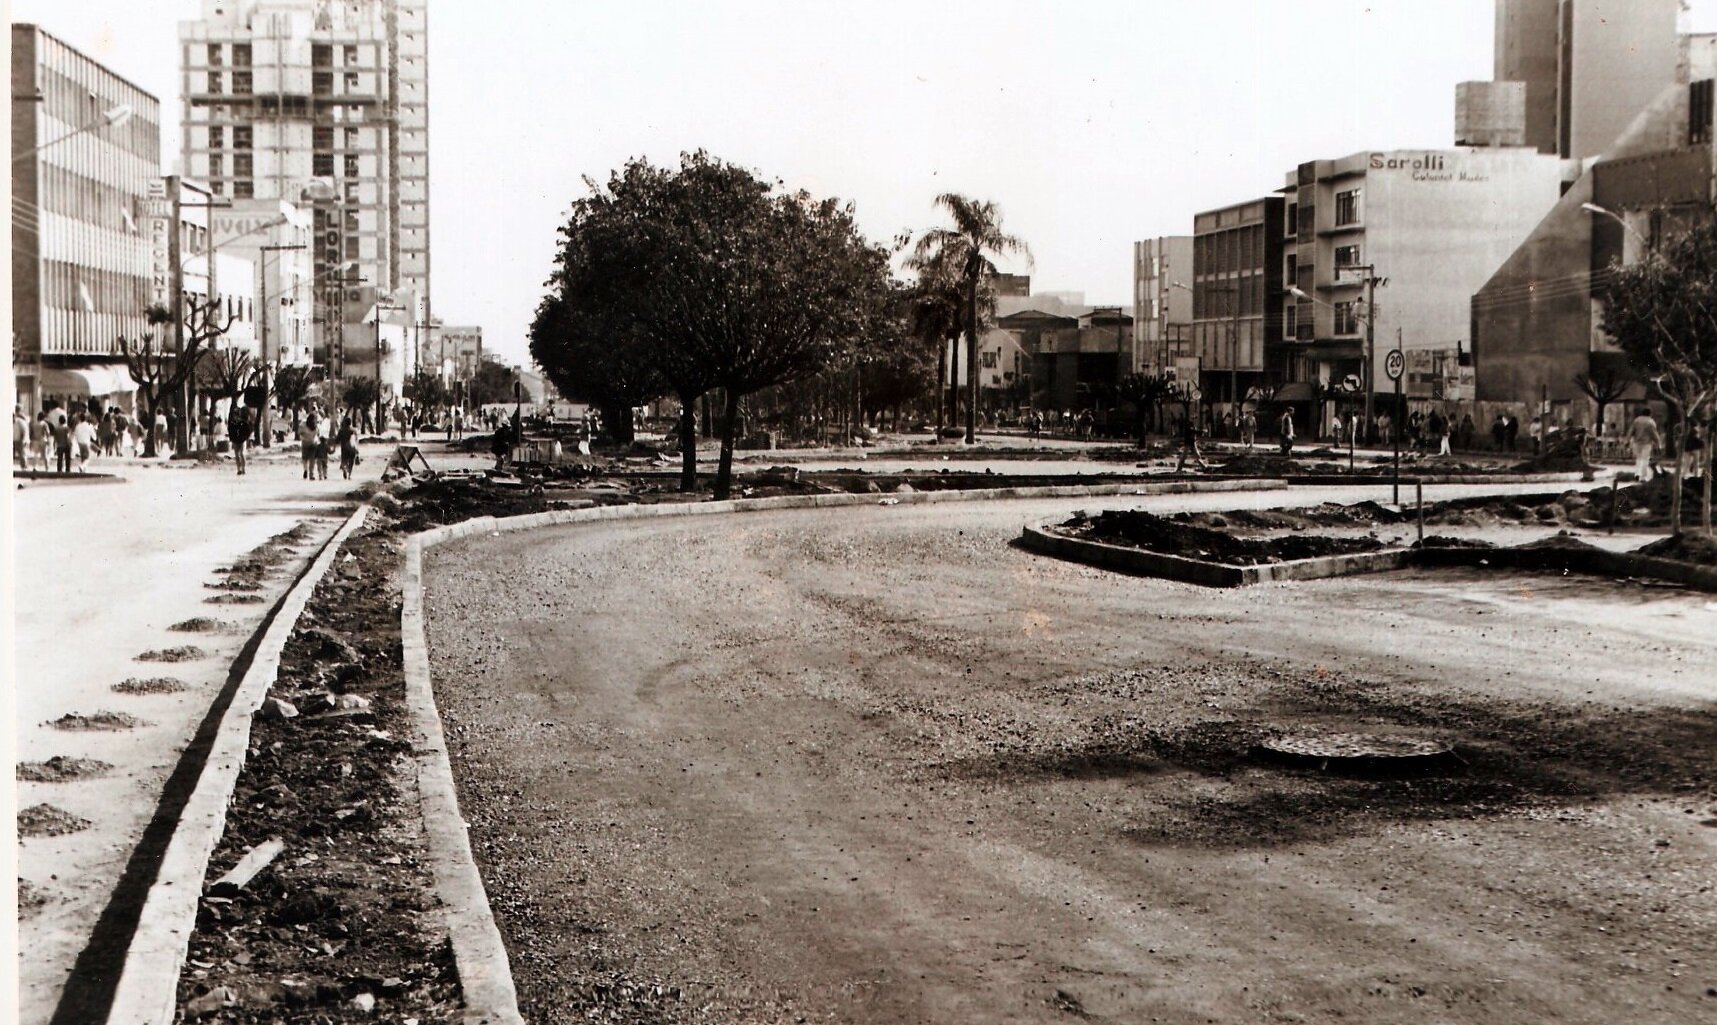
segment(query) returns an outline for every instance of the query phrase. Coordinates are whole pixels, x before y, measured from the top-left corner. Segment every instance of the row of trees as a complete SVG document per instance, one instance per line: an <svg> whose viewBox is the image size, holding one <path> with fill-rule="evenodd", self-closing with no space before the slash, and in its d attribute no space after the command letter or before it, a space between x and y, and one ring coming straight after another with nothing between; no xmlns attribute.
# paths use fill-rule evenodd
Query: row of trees
<svg viewBox="0 0 1717 1025"><path fill-rule="evenodd" d="M561 233L556 266L531 328L530 354L564 396L596 406L621 441L630 441L631 409L668 395L678 400L682 490L696 488L696 410L710 405L721 444L714 494L727 496L743 403L751 396L783 421L862 423L865 409L911 411L926 395L935 366L937 428L959 416L960 400L941 353L953 348L965 337L967 439L975 432L979 375L976 370L978 340L994 309L994 257L1026 253L1024 243L1002 231L995 206L951 194L937 198L954 225L878 247L859 235L850 205L784 189L701 151L683 155L676 169L634 159L601 184L587 180L590 195L575 202ZM906 265L917 277L910 285L890 276L891 257L910 247Z"/></svg>

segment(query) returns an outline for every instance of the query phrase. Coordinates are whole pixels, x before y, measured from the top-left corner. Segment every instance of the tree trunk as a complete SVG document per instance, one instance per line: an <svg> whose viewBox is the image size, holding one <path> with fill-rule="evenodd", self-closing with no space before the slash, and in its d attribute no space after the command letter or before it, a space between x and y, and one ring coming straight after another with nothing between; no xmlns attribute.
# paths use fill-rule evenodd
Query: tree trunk
<svg viewBox="0 0 1717 1025"><path fill-rule="evenodd" d="M144 424L144 449L142 454L146 458L153 458L157 456L155 421L158 400L152 391L144 391L143 396L146 408L147 418Z"/></svg>
<svg viewBox="0 0 1717 1025"><path fill-rule="evenodd" d="M623 446L629 446L635 439L631 407L625 404L605 403L600 408L606 433L614 441Z"/></svg>
<svg viewBox="0 0 1717 1025"><path fill-rule="evenodd" d="M1676 429L1676 456L1672 474L1672 490L1670 516L1672 534L1681 534L1683 486L1682 470L1683 460L1681 456L1686 441L1687 427L1687 417L1683 415L1678 418Z"/></svg>
<svg viewBox="0 0 1717 1025"><path fill-rule="evenodd" d="M725 403L725 411L720 430L721 442L717 476L715 482L713 496L716 500L724 500L728 498L731 486L732 461L738 424L739 398L737 392L730 388L724 389Z"/></svg>
<svg viewBox="0 0 1717 1025"><path fill-rule="evenodd" d="M967 402L965 432L965 442L969 445L975 443L977 409L979 396L978 369L977 307L977 282L974 277L968 291L967 341Z"/></svg>
<svg viewBox="0 0 1717 1025"><path fill-rule="evenodd" d="M959 427L959 376L961 340L957 335L948 340L949 354L949 374L947 399L949 410L949 427Z"/></svg>
<svg viewBox="0 0 1717 1025"><path fill-rule="evenodd" d="M681 455L681 474L679 488L680 492L692 492L696 490L697 445L698 435L695 410L699 397L681 394L682 412L680 425Z"/></svg>
<svg viewBox="0 0 1717 1025"><path fill-rule="evenodd" d="M937 355L937 373L935 426L937 433L937 440L940 441L940 432L945 425L944 419L947 372L947 341L944 337L937 340L939 351Z"/></svg>

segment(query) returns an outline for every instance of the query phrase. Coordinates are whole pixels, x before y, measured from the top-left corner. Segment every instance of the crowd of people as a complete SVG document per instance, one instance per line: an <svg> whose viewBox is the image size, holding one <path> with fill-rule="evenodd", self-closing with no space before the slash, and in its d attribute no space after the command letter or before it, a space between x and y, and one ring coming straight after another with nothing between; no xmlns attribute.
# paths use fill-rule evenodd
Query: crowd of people
<svg viewBox="0 0 1717 1025"><path fill-rule="evenodd" d="M95 403L69 405L50 399L33 419L25 415L21 406L15 406L13 421L13 457L16 468L23 471L87 473L91 462L99 458L138 455L145 450L148 430L155 431L157 446L164 445L172 426L166 416L158 413L151 424L114 406Z"/></svg>

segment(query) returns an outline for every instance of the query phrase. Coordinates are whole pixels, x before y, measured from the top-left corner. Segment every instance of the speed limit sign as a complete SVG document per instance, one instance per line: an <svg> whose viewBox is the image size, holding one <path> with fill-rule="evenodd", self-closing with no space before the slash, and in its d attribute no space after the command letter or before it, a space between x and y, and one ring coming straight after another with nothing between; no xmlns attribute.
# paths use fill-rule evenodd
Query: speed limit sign
<svg viewBox="0 0 1717 1025"><path fill-rule="evenodd" d="M1389 351L1386 356L1385 365L1386 374L1391 381L1399 381L1403 375L1405 366L1404 353L1398 349Z"/></svg>

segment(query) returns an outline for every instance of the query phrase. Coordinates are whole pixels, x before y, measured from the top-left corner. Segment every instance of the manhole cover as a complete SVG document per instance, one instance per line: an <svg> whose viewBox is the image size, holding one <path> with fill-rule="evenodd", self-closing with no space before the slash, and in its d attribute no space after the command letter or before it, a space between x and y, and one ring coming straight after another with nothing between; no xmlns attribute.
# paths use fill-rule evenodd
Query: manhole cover
<svg viewBox="0 0 1717 1025"><path fill-rule="evenodd" d="M1453 745L1443 741L1402 735L1353 733L1287 734L1264 740L1258 746L1267 753L1296 761L1313 761L1362 760L1369 761L1441 758L1453 754Z"/></svg>

